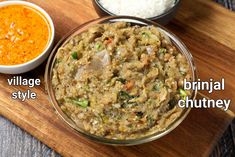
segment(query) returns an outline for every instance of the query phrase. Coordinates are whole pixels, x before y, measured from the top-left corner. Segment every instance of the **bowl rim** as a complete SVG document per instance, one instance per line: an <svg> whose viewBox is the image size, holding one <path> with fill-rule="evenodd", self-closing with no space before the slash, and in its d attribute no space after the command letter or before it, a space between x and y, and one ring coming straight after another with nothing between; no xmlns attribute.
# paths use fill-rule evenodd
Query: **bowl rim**
<svg viewBox="0 0 235 157"><path fill-rule="evenodd" d="M33 3L25 1L17 0L12 0L10 1L6 1L0 2L0 8L7 6L15 5L19 5L26 6L30 7L34 9L43 15L44 17L47 21L48 25L50 28L50 40L49 40L47 45L43 51L42 53L41 53L36 57L31 60L28 61L24 63L13 65L0 65L0 68L5 69L10 69L21 68L29 65L35 62L45 55L50 49L54 41L55 35L55 29L53 21L49 14L42 8L39 6Z"/></svg>
<svg viewBox="0 0 235 157"><path fill-rule="evenodd" d="M130 23L139 22L134 24L142 24L153 25L162 29L171 35L170 39L180 45L184 52L179 51L185 55L190 66L193 77L194 82L197 78L197 73L195 64L192 56L190 52L186 47L181 40L168 30L164 27L152 21L140 18L127 16L110 16L96 19L83 24L77 27L64 36L57 44L50 55L47 63L45 72L44 76L45 80L45 87L48 93L50 101L56 112L63 121L69 126L77 132L90 139L99 143L110 145L121 146L127 146L141 144L153 141L169 133L177 127L187 116L192 108L187 108L182 111L181 115L172 122L165 130L158 132L153 133L149 135L139 138L135 139L121 140L110 139L94 135L89 133L84 130L79 128L61 109L55 97L54 91L52 87L51 81L53 68L56 60L56 56L58 48L65 44L69 41L70 37L82 33L85 29L84 28L92 26L95 24L102 23L122 21L129 20ZM193 101L197 95L197 90L194 90L192 96ZM81 31L82 27L84 30Z"/></svg>
<svg viewBox="0 0 235 157"><path fill-rule="evenodd" d="M175 2L174 6L168 9L163 13L159 15L147 18L145 18L143 19L154 20L152 21L162 18L167 15L174 11L175 8L179 5L181 0L175 0ZM94 1L96 5L104 12L110 15L111 16L127 16L125 15L117 15L113 13L107 9L99 2L101 0L93 0L93 3Z"/></svg>

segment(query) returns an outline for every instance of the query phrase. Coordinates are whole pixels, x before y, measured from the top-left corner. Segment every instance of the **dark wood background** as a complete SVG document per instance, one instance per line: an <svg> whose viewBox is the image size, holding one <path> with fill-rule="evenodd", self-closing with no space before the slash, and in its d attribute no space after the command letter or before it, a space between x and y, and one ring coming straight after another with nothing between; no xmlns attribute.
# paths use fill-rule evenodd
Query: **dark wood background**
<svg viewBox="0 0 235 157"><path fill-rule="evenodd" d="M52 157L59 156L59 155L49 148L27 133L10 122L2 117L0 117L0 157ZM227 1L221 0L215 0L219 3L227 8L231 10L235 10L235 0L225 0Z"/></svg>

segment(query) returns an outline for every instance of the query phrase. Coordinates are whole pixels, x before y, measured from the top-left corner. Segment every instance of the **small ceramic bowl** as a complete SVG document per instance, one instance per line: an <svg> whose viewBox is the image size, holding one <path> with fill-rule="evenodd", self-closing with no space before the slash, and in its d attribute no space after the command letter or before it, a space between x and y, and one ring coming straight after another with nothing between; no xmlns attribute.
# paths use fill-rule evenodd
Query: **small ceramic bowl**
<svg viewBox="0 0 235 157"><path fill-rule="evenodd" d="M0 2L0 8L2 7L14 5L20 5L27 6L34 9L38 11L44 16L48 23L50 27L51 32L50 33L50 37L47 45L42 53L35 58L27 62L22 64L12 65L0 65L0 73L11 74L18 74L27 72L35 68L45 61L51 51L53 47L54 38L55 34L55 30L53 22L51 18L45 10L44 10L40 7L32 3L27 2L23 1L3 1L5 2Z"/></svg>
<svg viewBox="0 0 235 157"><path fill-rule="evenodd" d="M160 24L165 25L170 22L176 13L179 7L181 0L175 0L175 5L171 8L167 10L167 11L160 15L149 18L146 19L153 21L154 21ZM115 16L115 14L111 12L105 8L104 8L100 2L100 0L92 0L93 4L94 7L99 16L103 17L104 16L109 16L107 15Z"/></svg>

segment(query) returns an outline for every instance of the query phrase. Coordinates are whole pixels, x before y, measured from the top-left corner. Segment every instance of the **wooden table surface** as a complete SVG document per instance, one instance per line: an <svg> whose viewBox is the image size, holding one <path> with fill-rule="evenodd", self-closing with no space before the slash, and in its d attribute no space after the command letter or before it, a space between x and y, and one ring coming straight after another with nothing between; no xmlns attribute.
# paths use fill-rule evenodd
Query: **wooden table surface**
<svg viewBox="0 0 235 157"><path fill-rule="evenodd" d="M213 98L219 98L217 97L227 98L231 98L235 103L235 97L234 92L235 88L234 71L235 63L233 59L235 58L235 52L234 54L235 46L234 25L230 26L230 20L235 20L232 18L234 13L228 14L226 12L226 17L221 16L221 14L225 14L226 11L217 6L217 4L213 4L213 9L208 3L210 2L201 2L204 0L197 0L202 4L202 8L196 8L192 6L192 8L188 8L190 13L186 15L179 11L175 20L167 26L167 27L181 38L186 44L192 52L195 58L198 65L199 72L199 76L203 79L208 79L209 76L218 79L222 76L226 78L226 90L222 96L220 92L212 95ZM0 117L0 157L17 156L27 157L36 156L60 156L54 152L31 136L26 133L4 118ZM185 30L178 26L182 23L186 22L182 20L186 20L190 18L195 18L195 21L192 23L185 24ZM207 36L204 38L198 38L196 32L204 33ZM215 26L215 18L220 18L221 24ZM187 3L193 3L189 1L184 0L182 6L191 6ZM200 18L206 18L210 21L206 23L201 23ZM211 50L202 51L204 46L207 46L211 48ZM210 10L216 11L219 15L211 15ZM224 35L228 36L222 40L216 40L216 38L219 38ZM196 30L195 25L200 28L205 27L205 30ZM67 28L74 23L66 24L62 23L57 23L57 25L61 24L68 25ZM87 16L83 19L80 19L81 23L86 21ZM211 41L215 41L212 43L208 43L206 42L209 37ZM196 44L198 48L197 50L194 46L189 46L192 44ZM67 29L63 29L65 30L59 30L66 34ZM235 112L235 105L230 107ZM190 39L186 36L192 36L192 40L187 40ZM228 6L228 2L224 4ZM36 3L40 3L38 2L35 0Z"/></svg>

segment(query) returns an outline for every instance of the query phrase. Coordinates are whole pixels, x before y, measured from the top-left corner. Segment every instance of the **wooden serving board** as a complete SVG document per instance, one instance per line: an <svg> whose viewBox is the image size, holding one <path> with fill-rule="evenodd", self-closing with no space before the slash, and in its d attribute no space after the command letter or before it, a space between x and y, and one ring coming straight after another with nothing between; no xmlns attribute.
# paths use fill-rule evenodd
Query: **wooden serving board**
<svg viewBox="0 0 235 157"><path fill-rule="evenodd" d="M13 76L0 74L0 115L4 116L55 150L63 156L79 156L83 157L90 156L151 156L155 157L159 156L190 157L208 156L223 133L234 117L234 115L231 111L225 112L219 109L204 109L192 110L189 115L183 123L168 135L160 139L153 142L137 146L125 147L118 147L102 145L86 139L70 128L58 117L48 99L43 82L43 76L45 68L45 64L30 72L22 76L28 78L40 78L42 81L42 85L31 89L32 91L36 92L38 96L37 100L32 100L24 102L11 100L11 92L19 90L26 91L27 87L8 86L7 79ZM188 0L182 0L182 5L176 17L167 27L182 39L191 51L195 58L201 80L210 78L219 79L223 76L226 80L226 90L223 92L218 92L210 96L215 99L222 98L229 98L235 101L235 93L230 91L235 91L235 75L234 70L235 64L234 60L235 56L235 19L235 14L223 8L211 1L199 0L190 1ZM50 14L54 21L56 30L56 42L69 31L73 28L83 23L98 17L93 8L90 0L51 0L43 1L33 0L31 1L41 6ZM231 106L231 110L235 111L235 106Z"/></svg>

